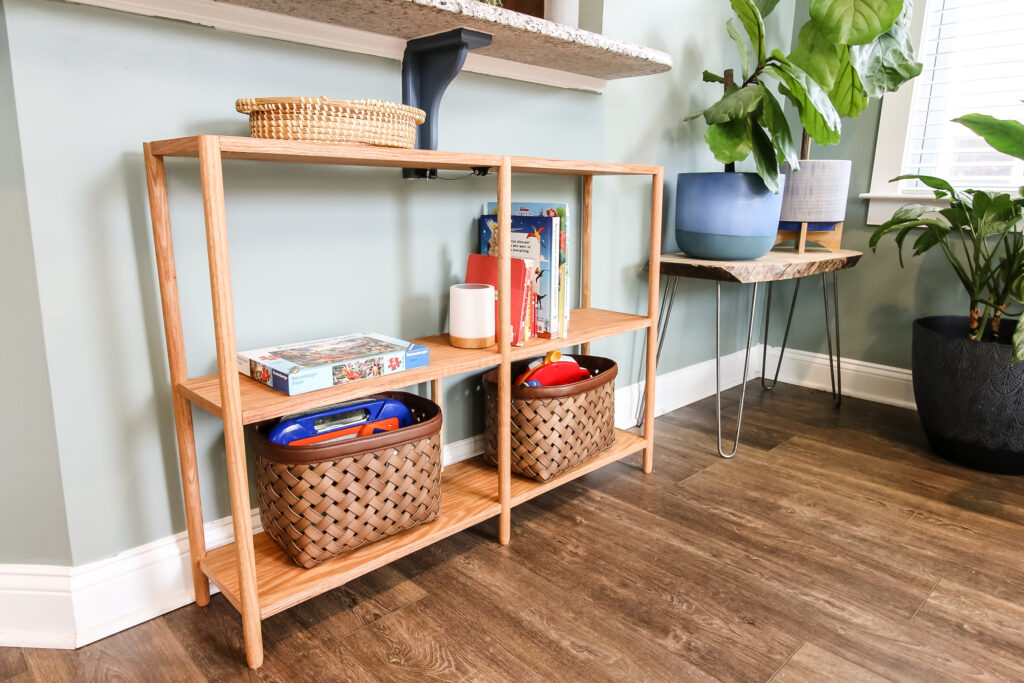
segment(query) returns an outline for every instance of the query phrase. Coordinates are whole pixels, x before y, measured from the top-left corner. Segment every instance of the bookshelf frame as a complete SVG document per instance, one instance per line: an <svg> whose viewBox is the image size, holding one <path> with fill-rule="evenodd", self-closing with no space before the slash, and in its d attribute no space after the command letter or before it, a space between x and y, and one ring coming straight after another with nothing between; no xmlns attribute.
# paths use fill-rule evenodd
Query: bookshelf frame
<svg viewBox="0 0 1024 683"><path fill-rule="evenodd" d="M211 580L241 614L247 662L254 669L263 662L261 620L491 517L499 516L499 543L511 542L511 507L642 449L644 473L653 471L654 414L646 410L641 435L616 429L616 444L585 464L546 483L510 476L510 361L578 344L588 354L592 340L646 329L645 405L654 406L663 188L663 168L656 166L342 145L223 136L201 135L143 144L188 533L196 604L209 604ZM429 366L291 397L238 374L222 165L224 159L377 167L469 170L482 167L497 170L499 321L497 344L487 349L455 349L440 335L414 340L431 348ZM430 381L432 399L441 405L443 377L495 366L499 367L498 466L496 470L473 459L445 467L440 518L361 548L309 570L294 566L263 532L253 535L243 425L404 386ZM511 347L510 302L510 242L512 175L518 173L578 176L582 178L581 263L580 309L572 310L569 339L533 339L522 347ZM591 308L591 272L593 181L595 175L651 176L651 200L647 315L635 315ZM191 378L187 369L164 164L164 157L197 157L203 198L218 374ZM206 549L191 407L204 409L223 421L234 542L217 548Z"/></svg>

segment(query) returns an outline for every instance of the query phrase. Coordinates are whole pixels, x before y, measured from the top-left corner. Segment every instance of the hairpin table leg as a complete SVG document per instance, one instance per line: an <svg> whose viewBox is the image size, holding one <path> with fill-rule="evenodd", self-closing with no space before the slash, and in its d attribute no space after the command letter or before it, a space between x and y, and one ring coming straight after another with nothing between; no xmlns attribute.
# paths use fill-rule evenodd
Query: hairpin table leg
<svg viewBox="0 0 1024 683"><path fill-rule="evenodd" d="M665 295L662 301L658 318L659 324L657 332L658 336L658 341L656 355L656 365L659 361L663 348L664 341L667 333L668 323L676 292L678 281L676 277L668 276L665 281ZM639 406L637 416L636 427L643 426L646 407L645 395L642 391L640 398Z"/></svg>
<svg viewBox="0 0 1024 683"><path fill-rule="evenodd" d="M740 435L748 372L750 351L756 309L757 289L757 283L753 284L744 367L741 385L741 395L738 408L736 429L732 451L727 454L723 448L721 398L721 349L720 342L721 332L720 328L721 316L721 281L716 283L716 402L717 442L719 455L724 458L732 458L738 451L740 440Z"/></svg>
<svg viewBox="0 0 1024 683"><path fill-rule="evenodd" d="M822 273L822 282L825 316L826 335L828 348L831 390L834 403L837 408L842 404L841 366L839 312L838 276L836 271L831 271L833 295L832 318L834 319L835 331L835 361L833 365L832 335L827 284L829 273Z"/></svg>
<svg viewBox="0 0 1024 683"><path fill-rule="evenodd" d="M761 386L764 390L771 391L777 384L780 370L788 339L797 300L801 279L796 279L793 296L782 343L773 378L770 385L767 382L766 364L767 354L769 327L771 312L771 301L773 289L773 282L768 283L763 343Z"/></svg>

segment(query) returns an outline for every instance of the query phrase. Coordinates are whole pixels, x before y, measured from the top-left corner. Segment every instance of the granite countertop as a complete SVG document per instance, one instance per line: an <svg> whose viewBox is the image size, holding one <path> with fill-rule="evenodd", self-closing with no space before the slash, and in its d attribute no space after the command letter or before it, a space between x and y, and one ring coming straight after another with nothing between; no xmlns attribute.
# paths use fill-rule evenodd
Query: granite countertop
<svg viewBox="0 0 1024 683"><path fill-rule="evenodd" d="M486 56L589 76L605 80L660 73L672 69L672 58L667 53L501 8L476 0L303 0L217 0L225 3L402 38L406 40L462 27L493 34L493 45L473 52Z"/></svg>

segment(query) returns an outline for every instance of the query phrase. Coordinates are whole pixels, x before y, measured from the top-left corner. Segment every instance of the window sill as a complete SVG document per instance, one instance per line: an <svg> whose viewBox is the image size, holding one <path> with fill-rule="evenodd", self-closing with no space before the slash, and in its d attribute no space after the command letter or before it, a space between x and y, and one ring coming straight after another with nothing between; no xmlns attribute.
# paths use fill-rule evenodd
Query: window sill
<svg viewBox="0 0 1024 683"><path fill-rule="evenodd" d="M926 205L934 205L937 209L950 206L948 200L938 200L931 194L895 193L876 193L870 192L860 194L859 198L868 200L869 204L867 220L867 225L872 226L880 225L891 218L894 212L905 204L916 203Z"/></svg>

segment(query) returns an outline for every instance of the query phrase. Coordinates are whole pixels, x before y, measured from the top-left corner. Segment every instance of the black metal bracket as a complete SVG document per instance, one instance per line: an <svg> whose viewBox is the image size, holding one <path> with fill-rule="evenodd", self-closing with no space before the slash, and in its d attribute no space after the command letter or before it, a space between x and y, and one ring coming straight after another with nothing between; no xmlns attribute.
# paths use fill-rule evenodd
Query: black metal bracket
<svg viewBox="0 0 1024 683"><path fill-rule="evenodd" d="M426 112L426 120L417 128L416 149L437 150L438 127L437 122L441 99L446 89L462 68L469 50L485 47L491 44L492 35L480 32L462 28L408 41L404 52L402 68L402 95L404 104L420 108ZM437 178L437 169L408 169L403 169L403 178Z"/></svg>

